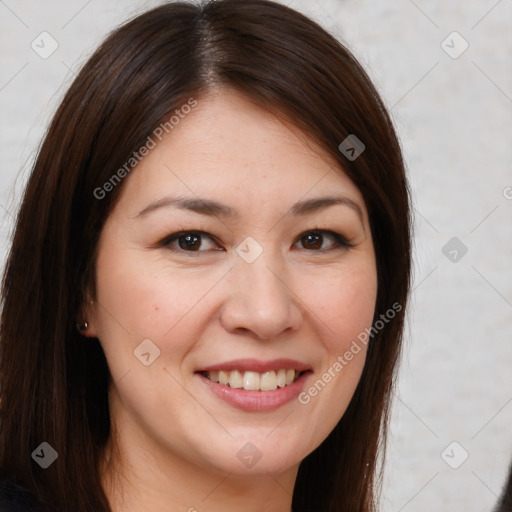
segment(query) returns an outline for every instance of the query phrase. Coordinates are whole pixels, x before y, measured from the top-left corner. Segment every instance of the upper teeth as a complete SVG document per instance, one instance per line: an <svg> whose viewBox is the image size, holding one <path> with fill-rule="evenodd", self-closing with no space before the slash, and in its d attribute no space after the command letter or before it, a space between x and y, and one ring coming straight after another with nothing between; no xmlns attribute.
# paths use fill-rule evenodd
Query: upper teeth
<svg viewBox="0 0 512 512"><path fill-rule="evenodd" d="M293 369L280 369L280 370L261 373L250 371L241 372L237 370L229 371L210 371L205 374L212 382L228 385L233 388L243 388L246 390L253 390L270 391L275 390L279 387L283 387L292 383L300 372Z"/></svg>

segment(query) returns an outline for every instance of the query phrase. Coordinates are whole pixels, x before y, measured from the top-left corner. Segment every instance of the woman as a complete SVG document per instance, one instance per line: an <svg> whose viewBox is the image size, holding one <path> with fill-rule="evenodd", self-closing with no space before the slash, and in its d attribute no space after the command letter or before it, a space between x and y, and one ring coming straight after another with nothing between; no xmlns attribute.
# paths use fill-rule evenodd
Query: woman
<svg viewBox="0 0 512 512"><path fill-rule="evenodd" d="M85 65L67 93L50 126L25 191L4 276L2 322L0 478L11 507L16 489L24 489L42 510L97 511L165 510L372 511L376 508L392 386L400 351L410 273L410 230L408 190L399 143L380 97L353 56L317 24L287 7L265 0L224 0L202 4L170 3L142 14L112 33Z"/></svg>

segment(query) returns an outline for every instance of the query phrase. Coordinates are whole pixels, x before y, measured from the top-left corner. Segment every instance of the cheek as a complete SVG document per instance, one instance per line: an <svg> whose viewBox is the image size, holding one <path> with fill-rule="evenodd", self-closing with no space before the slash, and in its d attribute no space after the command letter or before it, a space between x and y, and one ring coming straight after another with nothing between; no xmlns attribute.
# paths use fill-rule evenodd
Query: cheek
<svg viewBox="0 0 512 512"><path fill-rule="evenodd" d="M182 393L180 387L166 371L179 378L179 365L198 338L200 326L192 319L202 300L215 281L213 274L205 278L194 277L179 269L172 269L164 262L148 262L147 256L143 252L116 251L114 247L106 248L97 264L97 288L99 308L97 314L99 336L117 392L125 405L135 414L146 418L154 416L156 410L162 410L162 404L166 404L168 396L173 396L174 408L162 413L162 418L172 419L169 411L186 410L188 395ZM145 366L142 354L149 353L149 364ZM175 416L173 422L179 423Z"/></svg>
<svg viewBox="0 0 512 512"><path fill-rule="evenodd" d="M318 338L323 345L321 364L298 398L298 402L309 417L316 418L316 422L309 422L306 427L307 434L315 447L322 442L336 425L345 412L352 398L361 376L365 361L367 345L361 341L361 334L371 327L374 315L377 289L377 278L373 259L369 259L368 264L356 264L338 269L329 276L316 282L316 287L311 286L312 293L308 305L317 318L316 326L321 326L322 333ZM315 281L311 280L310 285Z"/></svg>
<svg viewBox="0 0 512 512"><path fill-rule="evenodd" d="M201 304L209 292L222 277L224 271L203 271L196 269L182 269L171 266L164 258L150 260L145 252L138 251L116 250L112 245L104 250L97 262L98 301L100 305L97 314L99 337L106 353L109 352L114 365L120 373L126 366L133 365L134 351L144 339L149 339L159 348L162 356L171 353L176 360L180 360L193 345L193 340L199 336L200 323L196 318ZM163 364L165 357L161 357L158 363Z"/></svg>
<svg viewBox="0 0 512 512"><path fill-rule="evenodd" d="M198 282L192 278L186 278L180 271L162 270L153 263L146 262L143 254L131 254L127 251L104 250L104 256L98 259L97 269L98 287L98 301L102 307L99 312L103 324L110 324L114 321L128 333L143 336L152 334L156 337L160 337L172 328L175 323L185 316L201 296L202 288ZM172 279L165 277L172 275Z"/></svg>
<svg viewBox="0 0 512 512"><path fill-rule="evenodd" d="M377 289L377 281L376 272L372 265L336 273L323 280L314 288L309 282L309 290L314 289L314 293L310 294L308 305L321 321L325 334L322 338L328 353L334 355L346 350L353 340L372 324L375 308Z"/></svg>

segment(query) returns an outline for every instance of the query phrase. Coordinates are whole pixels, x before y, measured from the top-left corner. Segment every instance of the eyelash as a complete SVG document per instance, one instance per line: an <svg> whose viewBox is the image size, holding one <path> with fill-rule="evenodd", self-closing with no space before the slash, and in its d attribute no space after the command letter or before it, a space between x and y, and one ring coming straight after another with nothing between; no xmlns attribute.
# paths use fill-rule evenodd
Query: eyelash
<svg viewBox="0 0 512 512"><path fill-rule="evenodd" d="M186 235L190 235L200 237L205 236L218 243L214 237L203 231L192 230L177 232L168 236L159 242L158 246L166 248L174 252L181 253L193 253L191 254L206 252L208 250L186 250L180 247L172 247L171 244ZM328 249L303 249L307 251L324 253L334 250L345 249L353 247L353 244L349 243L344 236L339 233L329 230L315 228L304 232L299 236L296 243L306 236L311 234L324 236L326 234L331 236L335 242L335 247Z"/></svg>

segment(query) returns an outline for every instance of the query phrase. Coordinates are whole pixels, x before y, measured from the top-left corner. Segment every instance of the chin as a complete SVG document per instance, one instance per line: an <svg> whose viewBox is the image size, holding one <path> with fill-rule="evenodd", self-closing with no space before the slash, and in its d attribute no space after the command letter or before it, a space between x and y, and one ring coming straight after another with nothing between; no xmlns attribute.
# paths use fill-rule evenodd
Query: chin
<svg viewBox="0 0 512 512"><path fill-rule="evenodd" d="M203 454L203 461L216 468L221 472L237 475L259 475L278 474L297 469L300 463L315 447L311 445L311 440L306 446L303 441L308 438L302 434L303 439L292 439L284 430L281 436L275 432L270 434L268 428L263 431L254 433L250 435L236 436L232 439L216 442L212 440L210 446L215 446L216 451Z"/></svg>

